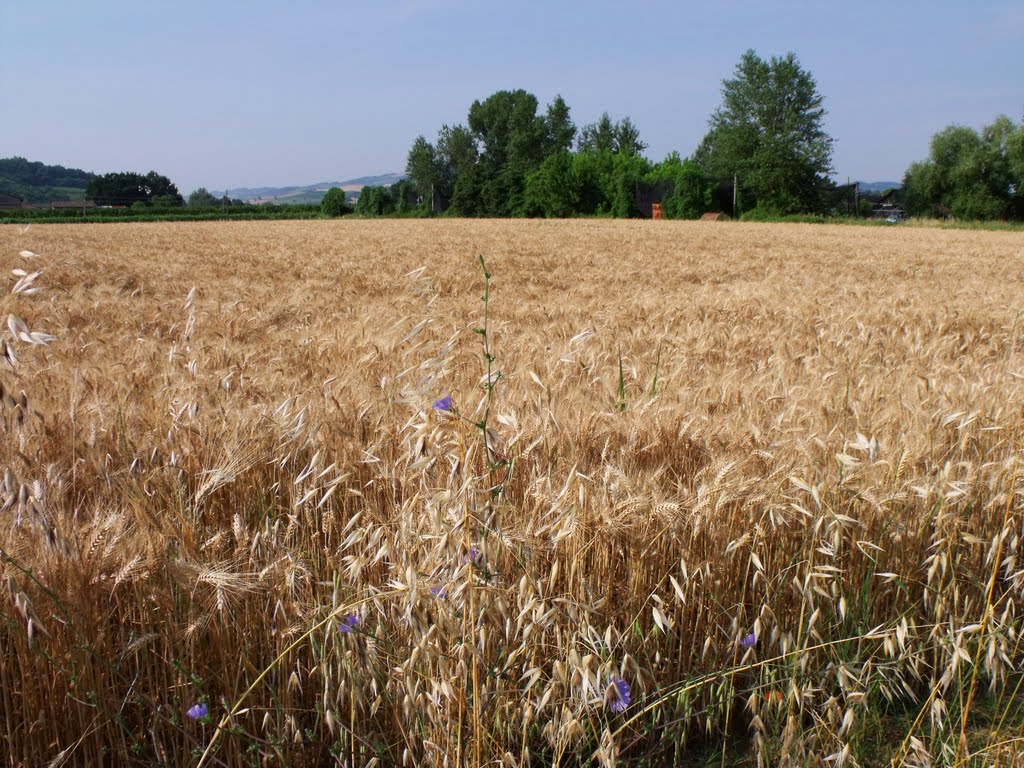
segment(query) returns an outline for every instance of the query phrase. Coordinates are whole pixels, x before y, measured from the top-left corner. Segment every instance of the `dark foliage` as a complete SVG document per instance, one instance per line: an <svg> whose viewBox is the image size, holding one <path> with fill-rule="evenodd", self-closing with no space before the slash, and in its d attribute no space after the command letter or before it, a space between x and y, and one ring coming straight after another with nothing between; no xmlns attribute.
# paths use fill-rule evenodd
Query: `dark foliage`
<svg viewBox="0 0 1024 768"><path fill-rule="evenodd" d="M145 175L132 172L109 173L92 179L86 189L86 197L103 206L130 206L136 203L141 203L145 205L178 206L184 205L184 201L176 186L166 177L151 171Z"/></svg>

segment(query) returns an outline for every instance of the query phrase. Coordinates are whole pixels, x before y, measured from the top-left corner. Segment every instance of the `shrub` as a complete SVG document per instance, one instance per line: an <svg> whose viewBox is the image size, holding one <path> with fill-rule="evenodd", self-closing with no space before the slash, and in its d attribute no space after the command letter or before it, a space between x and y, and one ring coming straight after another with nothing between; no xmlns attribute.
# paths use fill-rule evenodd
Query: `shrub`
<svg viewBox="0 0 1024 768"><path fill-rule="evenodd" d="M341 216L347 212L344 193L339 187L331 187L321 200L321 210L323 214L332 217L336 217Z"/></svg>

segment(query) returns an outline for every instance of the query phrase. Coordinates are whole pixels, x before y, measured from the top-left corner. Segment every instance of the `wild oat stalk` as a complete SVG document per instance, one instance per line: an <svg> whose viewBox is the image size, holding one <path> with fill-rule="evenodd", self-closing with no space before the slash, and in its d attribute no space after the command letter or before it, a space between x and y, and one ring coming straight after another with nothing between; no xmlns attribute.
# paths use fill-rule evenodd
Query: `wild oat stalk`
<svg viewBox="0 0 1024 768"><path fill-rule="evenodd" d="M476 427L480 430L484 449L484 455L488 471L489 489L493 500L500 492L497 486L495 473L501 464L495 460L490 435L490 418L494 388L501 376L500 372L496 372L493 367L496 359L491 352L489 332L489 317L490 283L491 275L487 268L482 254L478 259L484 276L483 311L482 325L473 330L482 338L485 371L483 385L485 396L482 418L476 423Z"/></svg>
<svg viewBox="0 0 1024 768"><path fill-rule="evenodd" d="M649 394L652 397L656 396L657 392L657 387L661 364L662 348L662 344L659 343L657 351L655 370L653 375ZM620 367L620 380L621 378L621 365ZM620 386L624 391L624 386L623 388L620 382Z"/></svg>
<svg viewBox="0 0 1024 768"><path fill-rule="evenodd" d="M627 406L625 391L625 381L621 349L618 352L618 405L620 412L626 412Z"/></svg>

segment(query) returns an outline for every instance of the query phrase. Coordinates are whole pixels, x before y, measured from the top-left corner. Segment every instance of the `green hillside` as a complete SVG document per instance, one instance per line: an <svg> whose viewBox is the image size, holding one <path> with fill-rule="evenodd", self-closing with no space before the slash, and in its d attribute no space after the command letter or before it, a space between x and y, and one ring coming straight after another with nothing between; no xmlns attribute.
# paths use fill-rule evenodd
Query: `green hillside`
<svg viewBox="0 0 1024 768"><path fill-rule="evenodd" d="M79 200L84 198L85 190L89 183L97 175L83 170L29 161L22 157L0 158L0 192L17 196L28 202L45 202L61 200Z"/></svg>

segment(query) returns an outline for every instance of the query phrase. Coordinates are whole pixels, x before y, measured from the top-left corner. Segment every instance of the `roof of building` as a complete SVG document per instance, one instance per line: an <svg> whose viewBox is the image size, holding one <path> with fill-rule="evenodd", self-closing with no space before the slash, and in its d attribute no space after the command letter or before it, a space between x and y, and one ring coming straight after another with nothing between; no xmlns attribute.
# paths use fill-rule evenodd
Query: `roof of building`
<svg viewBox="0 0 1024 768"><path fill-rule="evenodd" d="M54 201L47 203L39 204L41 205L55 209L60 208L91 208L96 206L95 202L91 200L73 200L71 201Z"/></svg>

